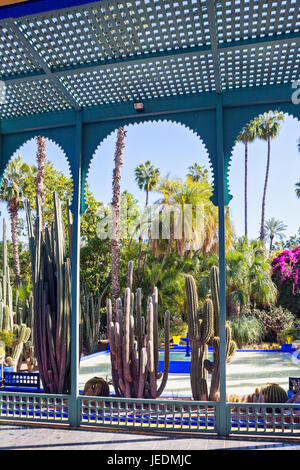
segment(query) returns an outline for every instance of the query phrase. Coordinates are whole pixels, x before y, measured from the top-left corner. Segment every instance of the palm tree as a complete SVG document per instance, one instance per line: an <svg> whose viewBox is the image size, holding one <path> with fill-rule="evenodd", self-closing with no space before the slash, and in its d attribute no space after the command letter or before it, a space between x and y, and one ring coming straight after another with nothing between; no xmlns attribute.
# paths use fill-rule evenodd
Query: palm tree
<svg viewBox="0 0 300 470"><path fill-rule="evenodd" d="M148 207L149 197L149 192L153 191L157 187L160 177L160 173L159 169L154 167L148 159L144 164L140 164L135 170L135 178L140 189L146 191L146 201L145 206Z"/></svg>
<svg viewBox="0 0 300 470"><path fill-rule="evenodd" d="M37 175L35 179L36 193L39 198L40 196L42 211L45 203L45 195L44 182L45 178L46 152L46 138L39 136L37 138Z"/></svg>
<svg viewBox="0 0 300 470"><path fill-rule="evenodd" d="M143 235L142 226L145 222L145 215L146 217L146 222L148 219L147 209L149 200L149 192L153 191L157 186L159 181L160 175L159 169L154 167L148 159L144 164L140 164L135 170L135 179L140 189L145 191L146 193L145 211L142 218L140 226L139 245L139 251L137 267L138 275L138 280L140 281L141 272L140 267L142 251L142 245ZM145 266L146 258L144 255L144 268Z"/></svg>
<svg viewBox="0 0 300 470"><path fill-rule="evenodd" d="M297 198L300 198L300 182L297 182L295 185L295 190Z"/></svg>
<svg viewBox="0 0 300 470"><path fill-rule="evenodd" d="M20 265L19 256L18 233L18 214L20 209L23 208L23 194L28 192L26 190L30 191L32 187L34 167L25 163L19 154L15 159L10 161L8 164L4 174L0 191L0 200L7 202L8 210L10 215L13 256L15 279L16 285L19 286L20 282Z"/></svg>
<svg viewBox="0 0 300 470"><path fill-rule="evenodd" d="M112 294L113 299L116 301L120 293L120 201L121 191L120 187L121 175L121 169L123 162L124 141L126 134L124 127L119 127L117 134L117 138L115 156L114 160L115 164L113 172L113 180L112 184L113 194L112 201L113 223L113 232L111 242L111 272ZM113 311L116 312L115 307L115 303L114 301Z"/></svg>
<svg viewBox="0 0 300 470"><path fill-rule="evenodd" d="M287 227L283 222L272 217L272 218L267 221L265 225L265 232L266 238L270 240L270 243L269 252L271 252L273 247L273 242L275 238L280 238L278 239L282 240L286 237L284 233L283 233L286 229Z"/></svg>
<svg viewBox="0 0 300 470"><path fill-rule="evenodd" d="M276 300L277 290L275 285L272 280L270 271L269 256L263 248L260 241L249 242L248 238L244 237L236 241L232 249L227 252L226 257L226 296L227 310L229 314L238 317L242 307L252 308L256 305L267 306Z"/></svg>
<svg viewBox="0 0 300 470"><path fill-rule="evenodd" d="M208 173L207 168L206 170L204 166L197 164L199 163L194 163L194 164L188 167L189 173L188 171L187 177L191 179L192 181L197 182L198 182L203 179L208 179Z"/></svg>
<svg viewBox="0 0 300 470"><path fill-rule="evenodd" d="M162 194L162 198L156 202L162 204L165 211L160 216L159 224L164 224L164 217L170 221L170 232L168 240L164 239L158 239L152 240L152 248L154 256L158 257L163 253L163 257L158 276L162 271L167 258L171 251L176 251L181 257L188 256L192 257L196 251L204 254L218 252L218 210L213 204L210 199L212 192L212 186L205 177L197 182L188 177L183 181L179 179L171 180L168 178L164 178L156 190ZM232 240L232 228L228 210L226 213L226 248L228 249ZM171 206L171 212L168 211L166 206Z"/></svg>
<svg viewBox="0 0 300 470"><path fill-rule="evenodd" d="M295 185L295 190L297 198L300 198L300 182L297 182ZM300 151L300 139L299 137L297 145L299 153Z"/></svg>
<svg viewBox="0 0 300 470"><path fill-rule="evenodd" d="M267 187L269 175L270 166L271 148L271 140L275 138L279 134L280 130L280 125L284 118L283 114L276 111L270 111L258 117L258 137L266 141L268 149L267 152L267 162L263 195L262 203L261 222L260 235L260 239L263 243L265 239L265 208Z"/></svg>
<svg viewBox="0 0 300 470"><path fill-rule="evenodd" d="M248 188L248 143L254 140L257 136L257 121L258 120L254 119L244 127L238 136L237 139L238 142L242 142L244 145L245 154L244 175L244 214L245 232L244 234L247 238L248 228L248 216L247 218L248 210L247 196Z"/></svg>

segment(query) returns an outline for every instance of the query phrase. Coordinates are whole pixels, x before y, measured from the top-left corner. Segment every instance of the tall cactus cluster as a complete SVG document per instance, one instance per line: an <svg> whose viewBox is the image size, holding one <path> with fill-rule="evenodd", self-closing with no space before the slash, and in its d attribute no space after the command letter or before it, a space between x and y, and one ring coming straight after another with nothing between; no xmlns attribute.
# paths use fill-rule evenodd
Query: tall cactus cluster
<svg viewBox="0 0 300 470"><path fill-rule="evenodd" d="M13 367L16 371L18 368L20 359L22 359L23 352L24 346L28 341L30 337L31 333L31 329L24 324L19 325L15 324L13 328L14 340L14 344L12 349L11 356L6 356L6 364Z"/></svg>
<svg viewBox="0 0 300 470"><path fill-rule="evenodd" d="M165 312L164 322L165 332L164 370L163 374L158 372L159 353L158 330L158 291L155 287L153 293L148 299L146 317L142 314L142 290L138 288L135 296L132 290L132 280L133 266L131 261L128 266L128 286L125 290L124 302L119 298L116 303L116 314L114 319L111 299L107 300L107 311L108 333L111 354L112 374L112 379L115 391L118 396L129 398L156 398L160 396L166 385L168 377L169 359L170 315L169 311ZM162 379L159 386L158 379Z"/></svg>
<svg viewBox="0 0 300 470"><path fill-rule="evenodd" d="M27 325L23 323L19 325L13 323L13 313L7 305L2 306L0 302L0 331L5 331L13 334L13 343L12 347L8 348L8 355L5 359L6 366L13 367L16 372L19 369L20 361L23 357L23 353L24 345L29 341L31 334L31 328L27 327Z"/></svg>
<svg viewBox="0 0 300 470"><path fill-rule="evenodd" d="M13 313L11 309L6 305L3 305L2 301L0 301L0 331L5 331L9 332L13 331Z"/></svg>
<svg viewBox="0 0 300 470"><path fill-rule="evenodd" d="M25 325L32 330L34 323L34 312L33 297L32 292L27 299L20 300L19 289L16 291L15 306L15 320L17 325ZM24 343L24 345L19 361L20 366L21 357L25 361L29 372L37 371L37 363L35 355L34 345L30 334L28 338Z"/></svg>
<svg viewBox="0 0 300 470"><path fill-rule="evenodd" d="M219 320L220 316L219 307L219 276L218 267L212 266L210 273L210 287L211 297L206 299L203 306L202 312L199 311L197 288L194 278L190 275L187 276L185 281L188 321L189 338L191 346L191 369L190 376L193 399L200 401L215 401L218 395L220 382L219 351L220 344L219 331ZM236 349L236 344L231 338L231 332L230 327L226 324L226 362L230 361ZM213 361L208 360L208 346L213 346ZM208 394L208 372L211 373L210 391Z"/></svg>
<svg viewBox="0 0 300 470"><path fill-rule="evenodd" d="M11 284L10 279L10 271L8 263L7 244L7 238L6 231L7 233L6 221L7 220L3 219L3 249L2 272L2 281L0 284L0 329L8 331L12 331L14 322L13 317L13 297ZM1 318L3 319L1 323Z"/></svg>
<svg viewBox="0 0 300 470"><path fill-rule="evenodd" d="M5 361L7 365L13 367L15 371L18 369L23 358L24 345L29 341L31 334L31 330L32 318L29 326L30 309L28 303L27 317L20 315L22 308L26 309L20 305L18 294L18 290L16 296L15 308L13 311L13 298L12 289L10 281L10 271L8 263L7 248L6 225L6 220L3 218L3 253L2 276L2 281L0 284L0 331L4 331L13 333L13 346L9 350L9 354L6 358Z"/></svg>
<svg viewBox="0 0 300 470"><path fill-rule="evenodd" d="M99 341L100 321L100 302L98 297L93 295L85 289L81 296L81 308L82 330L82 339L81 337L82 346L87 354L91 354L97 351L98 341Z"/></svg>
<svg viewBox="0 0 300 470"><path fill-rule="evenodd" d="M33 226L29 204L26 202L26 210L31 258L33 289L33 295L34 323L33 332L35 351L38 367L45 391L49 393L68 393L70 389L70 351L71 341L70 337L71 323L71 260L67 250L60 201L54 192L54 221L51 227L43 228L41 206L41 201L37 196L35 225Z"/></svg>
<svg viewBox="0 0 300 470"><path fill-rule="evenodd" d="M25 299L22 301L19 300L19 292L17 289L16 294L15 309L15 313L16 323L18 324L25 323L28 327L32 328L33 326L34 320L33 322L34 316L33 296L34 295L30 294L28 299Z"/></svg>

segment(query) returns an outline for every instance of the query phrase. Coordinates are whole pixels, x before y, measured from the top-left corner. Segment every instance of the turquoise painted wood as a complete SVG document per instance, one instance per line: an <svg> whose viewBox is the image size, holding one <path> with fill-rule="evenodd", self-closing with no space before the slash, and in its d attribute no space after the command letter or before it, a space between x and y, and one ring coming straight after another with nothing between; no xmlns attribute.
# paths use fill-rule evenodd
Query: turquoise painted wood
<svg viewBox="0 0 300 470"><path fill-rule="evenodd" d="M75 147L76 162L76 166L74 174L74 180L76 183L73 187L73 195L71 209L73 216L72 239L72 288L71 292L72 296L71 334L71 384L70 413L69 422L71 426L76 427L79 425L80 419L78 412L78 401L77 399L79 387L78 371L80 359L79 330L80 322L80 210L81 188L80 182L81 178L81 166L83 142L82 135L82 114L79 110L77 114L74 143Z"/></svg>
<svg viewBox="0 0 300 470"><path fill-rule="evenodd" d="M201 138L208 152L214 180L212 201L219 209L220 257L220 360L220 403L204 405L176 404L171 412L163 402L144 403L142 425L147 427L147 406L154 406L157 419L152 426L159 428L159 419L164 429L169 426L182 430L200 429L215 430L223 436L231 432L278 432L278 426L266 426L268 409L242 405L237 411L226 402L225 326L226 316L225 279L225 242L224 209L230 202L229 172L234 143L242 127L254 117L266 111L276 109L300 119L300 105L292 103L293 83L299 79L299 4L291 1L268 2L236 0L223 1L181 2L150 0L146 4L119 0L92 2L85 0L59 1L37 1L0 9L0 46L3 53L0 59L0 80L6 85L6 101L0 105L0 182L8 161L24 143L40 135L52 140L62 149L67 159L73 179L72 209L74 220L72 247L72 368L71 393L69 397L47 397L42 414L40 397L33 395L15 395L9 411L6 395L0 392L0 418L55 421L63 419L73 427L82 423L93 424L95 401L78 397L80 216L86 209L84 191L92 160L100 144L121 125L130 126L150 122L168 121L181 124ZM108 426L128 424L130 419L138 427L141 416L136 419L142 403L108 400L108 404L96 403L103 425L103 413L111 413ZM282 426L283 419L286 423L285 407L281 407L281 432L299 433L298 425ZM134 101L144 101L144 114L137 114L133 108ZM274 418L278 408L273 407L270 418ZM286 406L290 413L298 409ZM20 413L20 403L25 413Z"/></svg>
<svg viewBox="0 0 300 470"><path fill-rule="evenodd" d="M215 93L204 93L200 96L176 97L153 100L145 104L145 112L141 115L133 112L132 104L123 104L111 106L97 107L82 111L83 129L83 138L81 185L81 214L85 211L84 189L88 175L90 165L96 151L103 141L121 125L129 126L151 121L158 122L164 120L181 124L196 134L203 142L208 152L214 180L217 172L216 139L215 130L216 124L215 120L216 104L219 96ZM225 206L229 203L231 198L228 180L229 176L231 156L236 138L243 126L254 117L266 111L276 109L300 119L300 106L292 103L291 98L294 91L291 87L285 85L279 86L268 86L243 90L236 90L223 93L225 173L224 177L225 191ZM2 147L2 156L0 164L0 172L3 173L5 166L13 154L18 151L23 144L39 135L43 135L56 143L63 151L67 159L73 176L77 164L74 149L76 121L76 111L65 111L57 113L23 118L17 118L1 121ZM218 196L218 189L214 183L213 203L217 206Z"/></svg>

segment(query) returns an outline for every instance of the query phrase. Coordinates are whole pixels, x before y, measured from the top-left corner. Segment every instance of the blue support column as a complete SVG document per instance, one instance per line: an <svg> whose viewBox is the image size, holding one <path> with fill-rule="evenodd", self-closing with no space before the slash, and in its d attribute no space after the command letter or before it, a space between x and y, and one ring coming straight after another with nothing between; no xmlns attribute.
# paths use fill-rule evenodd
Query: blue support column
<svg viewBox="0 0 300 470"><path fill-rule="evenodd" d="M80 419L78 398L78 387L79 351L79 328L80 320L79 316L80 306L80 221L80 204L81 182L82 139L82 113L78 112L76 121L75 140L75 165L73 187L73 196L71 209L73 214L72 252L72 307L71 330L71 391L69 415L69 424L73 427L78 427L80 424Z"/></svg>
<svg viewBox="0 0 300 470"><path fill-rule="evenodd" d="M225 247L225 178L224 155L224 151L223 132L224 128L223 121L223 101L221 93L218 97L216 112L216 128L217 150L217 187L218 201L219 223L219 270L220 292L219 296L220 312L220 323L219 327L220 341L219 355L220 365L220 399L217 411L216 427L218 434L225 436L229 434L230 426L229 418L226 405L226 289L226 270Z"/></svg>
<svg viewBox="0 0 300 470"><path fill-rule="evenodd" d="M2 183L3 176L4 172L3 157L3 146L2 129L2 123L0 120L0 186Z"/></svg>

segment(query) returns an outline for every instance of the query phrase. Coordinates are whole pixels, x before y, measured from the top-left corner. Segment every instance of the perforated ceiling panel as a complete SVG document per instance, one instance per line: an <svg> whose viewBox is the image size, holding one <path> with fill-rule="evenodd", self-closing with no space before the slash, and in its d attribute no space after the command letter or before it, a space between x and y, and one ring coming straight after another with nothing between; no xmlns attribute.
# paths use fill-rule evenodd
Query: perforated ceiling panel
<svg viewBox="0 0 300 470"><path fill-rule="evenodd" d="M149 1L142 0L138 1L108 1L98 2L91 7L84 7L45 14L36 18L25 18L17 23L26 38L50 67L56 68L130 56L140 54L190 46L194 46L206 44L210 37L206 15L203 11L206 1L191 0L169 1L153 0Z"/></svg>
<svg viewBox="0 0 300 470"><path fill-rule="evenodd" d="M222 81L224 88L235 88L257 86L280 83L286 83L291 82L297 79L299 75L299 44L294 42L290 44L286 43L278 45L274 44L265 46L238 49L224 53L220 52L220 68Z"/></svg>
<svg viewBox="0 0 300 470"><path fill-rule="evenodd" d="M41 72L41 69L36 60L29 56L26 56L24 49L24 45L14 36L14 33L9 26L0 26L0 77L28 74L36 72Z"/></svg>
<svg viewBox="0 0 300 470"><path fill-rule="evenodd" d="M90 106L131 100L152 98L198 92L214 89L212 59L211 55L190 57L159 59L144 63L117 67L113 66L85 73L67 74L62 78L62 82L80 104L82 106Z"/></svg>
<svg viewBox="0 0 300 470"><path fill-rule="evenodd" d="M216 1L216 11L218 35L218 39L219 43L243 40L271 35L286 34L293 32L299 32L299 1L297 0L237 0Z"/></svg>
<svg viewBox="0 0 300 470"><path fill-rule="evenodd" d="M1 115L7 118L19 116L25 116L33 114L42 114L47 112L64 110L68 109L72 109L71 105L67 102L53 83L48 80L41 81L19 82L16 84L9 84L6 89L5 103L1 105Z"/></svg>
<svg viewBox="0 0 300 470"><path fill-rule="evenodd" d="M136 100L223 90L280 83L287 83L299 78L299 52L300 0L222 0L214 2L210 0L140 0L136 1L114 0L104 0L84 5L20 18L14 21L0 20L0 73L7 86L7 103L0 106L0 117L4 118L73 108L88 107Z"/></svg>

